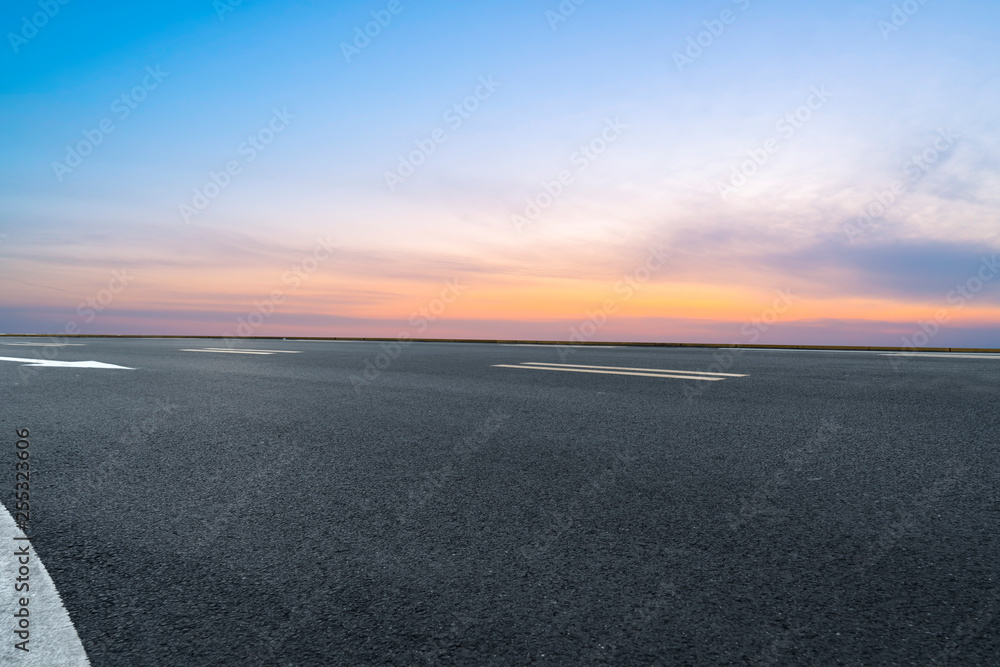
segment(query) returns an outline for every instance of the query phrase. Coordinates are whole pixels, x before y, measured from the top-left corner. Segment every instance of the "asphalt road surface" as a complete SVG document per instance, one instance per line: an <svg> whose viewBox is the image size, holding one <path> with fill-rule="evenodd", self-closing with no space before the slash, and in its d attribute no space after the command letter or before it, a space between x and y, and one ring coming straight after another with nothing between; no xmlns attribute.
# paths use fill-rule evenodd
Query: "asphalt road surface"
<svg viewBox="0 0 1000 667"><path fill-rule="evenodd" d="M43 563L72 622L60 625L48 607L34 609L30 654L14 651L13 581L2 581L4 664L36 664L46 650L72 665L80 645L93 665L566 665L615 664L998 665L1000 653L1000 358L987 355L895 356L871 352L616 348L559 350L540 346L414 343L398 350L374 342L238 341L236 354L220 341L81 339L53 348L49 338L0 340L1 498L15 516L16 429L30 431L32 566Z"/></svg>

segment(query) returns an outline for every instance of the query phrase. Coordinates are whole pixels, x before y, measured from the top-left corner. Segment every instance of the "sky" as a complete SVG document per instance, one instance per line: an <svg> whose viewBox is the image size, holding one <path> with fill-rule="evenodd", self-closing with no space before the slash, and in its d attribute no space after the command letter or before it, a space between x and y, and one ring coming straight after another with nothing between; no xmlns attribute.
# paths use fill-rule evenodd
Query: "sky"
<svg viewBox="0 0 1000 667"><path fill-rule="evenodd" d="M975 347L1000 347L1000 78L1000 3L984 0L830 1L732 0L681 2L546 0L489 3L395 0L352 2L194 0L154 3L11 0L0 13L0 332L392 337Z"/></svg>

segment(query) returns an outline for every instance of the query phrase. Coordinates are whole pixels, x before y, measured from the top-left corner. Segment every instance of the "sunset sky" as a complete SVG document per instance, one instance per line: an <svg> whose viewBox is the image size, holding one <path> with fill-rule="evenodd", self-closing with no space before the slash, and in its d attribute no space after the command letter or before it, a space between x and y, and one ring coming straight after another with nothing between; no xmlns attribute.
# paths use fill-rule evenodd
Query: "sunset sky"
<svg viewBox="0 0 1000 667"><path fill-rule="evenodd" d="M625 2L539 0L483 3L395 0L348 2L188 0L157 4L13 0L0 9L2 86L0 90L0 333L61 333L72 322L84 333L354 336L499 338L752 343L898 345L925 326L930 346L1000 347L1000 90L1000 3L958 0Z"/></svg>

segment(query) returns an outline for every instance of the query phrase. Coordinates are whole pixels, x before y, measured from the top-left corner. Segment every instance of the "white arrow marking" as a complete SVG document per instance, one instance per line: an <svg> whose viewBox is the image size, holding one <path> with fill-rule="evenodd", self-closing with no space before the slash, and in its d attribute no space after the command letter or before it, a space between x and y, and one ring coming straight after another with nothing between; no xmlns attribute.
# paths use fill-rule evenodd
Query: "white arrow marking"
<svg viewBox="0 0 1000 667"><path fill-rule="evenodd" d="M4 583L0 588L0 608L4 614L3 640L0 644L0 664L33 667L88 667L90 663L76 631L52 579L32 546L27 547L29 554L20 556L14 553L30 542L13 539L24 536L7 510L0 507L0 579ZM27 652L15 648L15 643L23 641L10 630L20 630L13 615L20 609L20 598L28 599L28 633ZM19 576L28 579L28 588L19 592L14 589ZM22 575L21 566L28 567L28 575Z"/></svg>
<svg viewBox="0 0 1000 667"><path fill-rule="evenodd" d="M22 362L26 365L30 365L36 367L54 367L87 368L114 369L135 370L132 368L126 367L94 361L83 361L75 362L59 361L40 359L35 359L4 357L0 357L0 361Z"/></svg>

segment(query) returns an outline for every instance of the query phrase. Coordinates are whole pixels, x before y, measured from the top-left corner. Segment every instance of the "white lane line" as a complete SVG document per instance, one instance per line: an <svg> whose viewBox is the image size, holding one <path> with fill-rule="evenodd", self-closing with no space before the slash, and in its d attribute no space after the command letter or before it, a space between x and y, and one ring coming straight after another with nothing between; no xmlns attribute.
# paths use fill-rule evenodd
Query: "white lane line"
<svg viewBox="0 0 1000 667"><path fill-rule="evenodd" d="M621 375L663 378L708 381L720 381L725 379L721 377L715 377L639 372L632 372L601 370L582 368L552 367L544 366L512 365L498 364L491 367L511 368L533 370L540 370L572 372L602 374Z"/></svg>
<svg viewBox="0 0 1000 667"><path fill-rule="evenodd" d="M950 358L973 359L989 359L1000 360L1000 354L987 354L965 353L913 353L902 352L898 353L883 353L883 356L899 356L915 358L926 357Z"/></svg>
<svg viewBox="0 0 1000 667"><path fill-rule="evenodd" d="M86 368L113 369L135 370L133 368L126 367L94 361L85 361L73 362L38 359L0 357L0 361L22 362L23 364L35 367L53 367Z"/></svg>
<svg viewBox="0 0 1000 667"><path fill-rule="evenodd" d="M3 638L0 642L0 665L24 665L34 667L88 667L90 663L74 626L63 604L55 585L43 564L27 540L15 539L25 537L6 508L0 509L0 602L5 620ZM24 635L18 636L20 619L13 616L22 608L28 610L27 652L16 648ZM14 588L17 583L28 585L19 592ZM28 606L23 607L19 604L22 598L28 600Z"/></svg>
<svg viewBox="0 0 1000 667"><path fill-rule="evenodd" d="M585 368L615 370L640 371L647 371L661 373L677 373L691 375L701 375L723 377L749 377L744 374L736 374L692 371L671 369L653 369L641 368L619 367L567 364L561 364L542 362L522 362L527 365L565 367L576 368Z"/></svg>
<svg viewBox="0 0 1000 667"><path fill-rule="evenodd" d="M277 350L270 350L248 349L241 348L237 349L223 348L204 348L204 351L233 352L268 353L266 354L281 353L302 353L299 351Z"/></svg>
<svg viewBox="0 0 1000 667"><path fill-rule="evenodd" d="M2 345L17 346L27 346L50 347L80 346L84 346L86 344L60 343L51 343L29 342L22 342L14 343L6 342Z"/></svg>
<svg viewBox="0 0 1000 667"><path fill-rule="evenodd" d="M182 349L179 351L192 352L199 352L222 353L242 354L261 355L270 355L271 352L244 351L236 350L223 350L201 349Z"/></svg>

